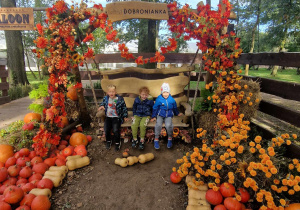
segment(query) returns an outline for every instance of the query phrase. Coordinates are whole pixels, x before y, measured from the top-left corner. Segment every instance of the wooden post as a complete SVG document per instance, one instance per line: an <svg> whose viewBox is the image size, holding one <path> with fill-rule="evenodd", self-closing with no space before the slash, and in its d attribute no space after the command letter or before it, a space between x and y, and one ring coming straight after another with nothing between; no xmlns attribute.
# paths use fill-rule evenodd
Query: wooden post
<svg viewBox="0 0 300 210"><path fill-rule="evenodd" d="M6 59L0 59L0 79L1 77L0 86L0 91L2 91L2 96L0 98L0 105L3 104L10 102L10 99L8 95L9 85L9 83L7 81L8 76L8 72L5 67L6 67Z"/></svg>

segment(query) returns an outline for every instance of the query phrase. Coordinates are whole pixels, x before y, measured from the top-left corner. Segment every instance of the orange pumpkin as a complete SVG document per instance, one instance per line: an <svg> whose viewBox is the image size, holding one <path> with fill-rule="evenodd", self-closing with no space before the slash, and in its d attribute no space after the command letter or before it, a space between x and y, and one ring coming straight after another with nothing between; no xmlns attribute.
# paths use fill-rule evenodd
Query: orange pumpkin
<svg viewBox="0 0 300 210"><path fill-rule="evenodd" d="M73 136L71 136L69 141L70 145L75 147L76 146L81 145L85 145L85 147L88 143L88 139L87 141L86 135L83 134L79 132L76 132L71 135Z"/></svg>
<svg viewBox="0 0 300 210"><path fill-rule="evenodd" d="M73 86L72 86L68 88L67 97L74 101L78 100L77 91L77 89Z"/></svg>
<svg viewBox="0 0 300 210"><path fill-rule="evenodd" d="M5 144L0 144L0 162L5 163L7 159L13 156L14 154L14 148L12 146Z"/></svg>
<svg viewBox="0 0 300 210"><path fill-rule="evenodd" d="M69 123L69 121L67 117L63 116L61 117L61 121L63 125L63 127L67 126Z"/></svg>
<svg viewBox="0 0 300 210"><path fill-rule="evenodd" d="M37 113L29 113L25 115L24 120L24 121L26 124L32 121L33 120L38 121L36 122L40 122L41 120L41 115Z"/></svg>
<svg viewBox="0 0 300 210"><path fill-rule="evenodd" d="M295 203L291 204L287 207L286 206L285 210L299 210L300 208L300 203Z"/></svg>

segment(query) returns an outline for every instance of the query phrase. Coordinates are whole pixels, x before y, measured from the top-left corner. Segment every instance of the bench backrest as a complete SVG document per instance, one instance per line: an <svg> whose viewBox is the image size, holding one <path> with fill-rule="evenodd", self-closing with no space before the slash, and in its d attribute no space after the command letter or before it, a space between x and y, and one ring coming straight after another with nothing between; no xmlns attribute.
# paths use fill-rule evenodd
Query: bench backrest
<svg viewBox="0 0 300 210"><path fill-rule="evenodd" d="M161 85L165 82L169 83L172 97L176 100L177 106L179 106L181 102L187 102L187 97L184 93L184 89L189 82L189 77L184 74L184 72L192 71L194 66L185 66L181 67L160 69L146 69L135 67L129 67L115 70L101 71L100 73L102 78L101 83L102 88L104 92L107 92L107 85L115 85L119 95L123 96L126 103L127 108L132 109L135 98L139 95L139 89L145 86L149 88L150 94L154 99L161 94Z"/></svg>

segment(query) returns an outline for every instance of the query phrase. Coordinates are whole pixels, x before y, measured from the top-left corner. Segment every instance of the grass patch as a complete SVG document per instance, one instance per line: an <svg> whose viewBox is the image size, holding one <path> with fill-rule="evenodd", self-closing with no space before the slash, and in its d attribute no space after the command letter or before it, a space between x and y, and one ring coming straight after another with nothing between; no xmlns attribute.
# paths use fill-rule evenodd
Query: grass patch
<svg viewBox="0 0 300 210"><path fill-rule="evenodd" d="M43 77L40 81L39 77L38 72L34 72L34 73L37 78L34 78L33 74L30 72L26 72L27 77L30 84L31 85L35 88L38 88L39 84L44 83L42 82L46 82L46 84L48 80L48 76L43 76Z"/></svg>
<svg viewBox="0 0 300 210"><path fill-rule="evenodd" d="M249 70L249 76L261 77L263 78L272 79L276 80L289 82L300 83L300 75L297 75L297 69L286 69L284 70L278 69L276 77L271 75L271 70L269 70L265 68L260 68L257 70L252 70L254 69ZM243 69L241 75L244 75L244 71Z"/></svg>

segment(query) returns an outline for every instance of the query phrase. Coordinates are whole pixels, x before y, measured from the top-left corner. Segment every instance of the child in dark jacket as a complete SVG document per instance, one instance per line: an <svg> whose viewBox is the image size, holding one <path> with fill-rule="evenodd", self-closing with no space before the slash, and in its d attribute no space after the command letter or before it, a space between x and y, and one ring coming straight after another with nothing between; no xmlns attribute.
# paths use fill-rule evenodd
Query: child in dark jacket
<svg viewBox="0 0 300 210"><path fill-rule="evenodd" d="M128 121L128 114L125 102L122 96L119 96L116 92L116 87L113 85L109 85L108 88L107 96L104 97L102 102L100 104L99 111L101 110L105 110L105 114L106 116L104 124L104 129L106 137L106 149L110 149L112 143L111 134L111 129L113 130L115 146L115 150L119 152L121 145L120 136L120 132L121 124L125 121L123 120Z"/></svg>
<svg viewBox="0 0 300 210"><path fill-rule="evenodd" d="M153 107L152 119L151 121L155 120L156 117L155 133L155 137L154 144L155 149L159 149L160 148L159 143L159 136L161 132L163 122L165 122L165 126L167 131L168 137L168 139L167 148L171 148L173 145L172 141L173 129L172 119L174 115L179 116L183 115L178 111L176 102L172 96L170 94L170 88L168 83L163 83L161 87L161 95L158 96Z"/></svg>
<svg viewBox="0 0 300 210"><path fill-rule="evenodd" d="M136 98L135 99L133 106L133 121L131 126L132 130L133 139L132 143L132 147L135 148L138 144L137 136L138 128L139 126L140 128L140 138L139 149L144 149L144 141L146 133L146 128L151 116L152 112L152 108L154 104L152 98L153 97L149 98L149 89L146 87L142 87L139 91L140 95Z"/></svg>

